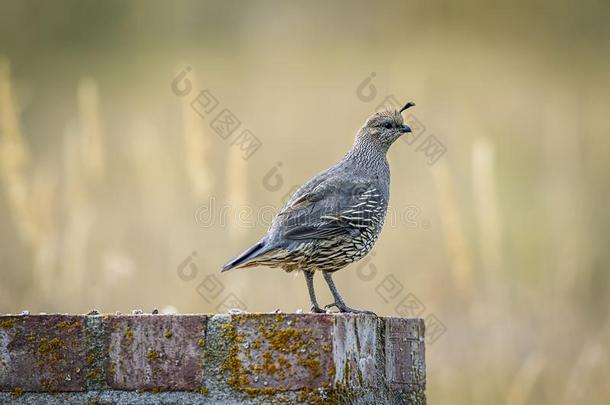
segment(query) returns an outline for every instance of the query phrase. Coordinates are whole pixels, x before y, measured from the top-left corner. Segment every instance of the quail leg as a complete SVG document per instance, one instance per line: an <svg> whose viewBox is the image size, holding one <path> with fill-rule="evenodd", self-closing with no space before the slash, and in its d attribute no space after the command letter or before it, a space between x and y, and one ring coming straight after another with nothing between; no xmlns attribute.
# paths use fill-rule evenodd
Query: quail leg
<svg viewBox="0 0 610 405"><path fill-rule="evenodd" d="M304 271L304 273L308 289L310 299L312 306L309 312L318 313L325 313L326 311L319 307L315 294L313 281L314 275L314 271Z"/></svg>
<svg viewBox="0 0 610 405"><path fill-rule="evenodd" d="M366 310L360 310L351 308L346 305L339 293L332 279L332 273L328 272L323 272L324 278L327 283L334 298L335 302L331 304L325 306L326 310L327 308L334 307L338 308L340 312L351 313L357 313L377 315L374 312Z"/></svg>

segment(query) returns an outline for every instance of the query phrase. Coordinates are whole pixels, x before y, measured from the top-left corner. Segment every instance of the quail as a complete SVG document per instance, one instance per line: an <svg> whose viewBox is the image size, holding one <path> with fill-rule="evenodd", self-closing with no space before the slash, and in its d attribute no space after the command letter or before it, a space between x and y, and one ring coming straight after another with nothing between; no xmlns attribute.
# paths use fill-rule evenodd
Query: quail
<svg viewBox="0 0 610 405"><path fill-rule="evenodd" d="M337 289L332 278L333 273L362 258L371 250L382 229L388 205L390 180L390 171L386 155L389 148L401 135L411 132L411 128L404 123L401 113L416 104L409 102L399 110L391 109L374 113L357 132L353 146L338 163L309 180L297 190L275 216L267 233L259 242L223 266L222 272L232 269L258 266L279 267L288 272L299 270L304 273L313 312L326 312L319 305L316 298L313 281L315 272L322 272L335 301L324 308L336 307L340 312L361 313L373 313L369 311L353 309L347 306Z"/></svg>

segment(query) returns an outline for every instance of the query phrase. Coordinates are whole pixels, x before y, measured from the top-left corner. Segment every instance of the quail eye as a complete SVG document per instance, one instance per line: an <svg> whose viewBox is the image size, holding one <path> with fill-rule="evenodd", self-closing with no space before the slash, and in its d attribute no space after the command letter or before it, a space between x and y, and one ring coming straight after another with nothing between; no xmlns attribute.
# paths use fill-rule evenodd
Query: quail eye
<svg viewBox="0 0 610 405"><path fill-rule="evenodd" d="M383 126L384 128L388 129L392 128L392 124L388 122L386 123L384 123Z"/></svg>

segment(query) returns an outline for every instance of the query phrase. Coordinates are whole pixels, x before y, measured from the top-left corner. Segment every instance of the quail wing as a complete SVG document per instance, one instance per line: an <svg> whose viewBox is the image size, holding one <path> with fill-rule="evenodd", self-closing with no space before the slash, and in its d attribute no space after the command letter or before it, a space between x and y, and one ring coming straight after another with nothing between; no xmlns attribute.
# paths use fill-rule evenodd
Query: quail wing
<svg viewBox="0 0 610 405"><path fill-rule="evenodd" d="M382 200L381 194L372 182L330 178L317 185L314 189L291 201L278 215L277 219L283 232L283 237L290 240L317 239L330 239L344 236L353 238L359 235L363 229L373 226L384 202Z"/></svg>

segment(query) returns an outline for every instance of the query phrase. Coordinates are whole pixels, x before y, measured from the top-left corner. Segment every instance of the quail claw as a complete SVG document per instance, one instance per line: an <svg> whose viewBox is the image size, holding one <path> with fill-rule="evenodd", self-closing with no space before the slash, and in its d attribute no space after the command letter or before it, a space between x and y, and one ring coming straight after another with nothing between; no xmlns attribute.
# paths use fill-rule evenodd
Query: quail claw
<svg viewBox="0 0 610 405"><path fill-rule="evenodd" d="M334 302L332 303L327 305L323 308L328 309L334 307L336 307L339 311L340 312L344 313L363 314L367 314L377 316L374 312L366 310L360 310L348 307L348 306L343 303L338 303Z"/></svg>

